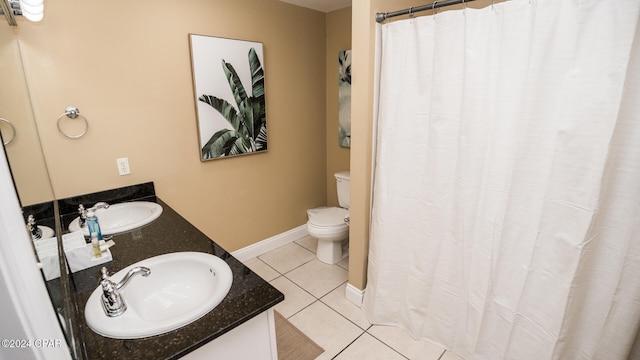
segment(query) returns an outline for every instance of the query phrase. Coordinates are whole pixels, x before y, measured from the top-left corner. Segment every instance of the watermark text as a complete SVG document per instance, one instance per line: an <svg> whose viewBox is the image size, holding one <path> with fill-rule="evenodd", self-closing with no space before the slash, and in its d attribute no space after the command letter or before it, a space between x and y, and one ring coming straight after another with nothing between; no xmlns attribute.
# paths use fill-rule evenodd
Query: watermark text
<svg viewBox="0 0 640 360"><path fill-rule="evenodd" d="M31 347L40 348L57 348L62 346L62 339L2 339L0 342L0 346L3 348L33 348Z"/></svg>

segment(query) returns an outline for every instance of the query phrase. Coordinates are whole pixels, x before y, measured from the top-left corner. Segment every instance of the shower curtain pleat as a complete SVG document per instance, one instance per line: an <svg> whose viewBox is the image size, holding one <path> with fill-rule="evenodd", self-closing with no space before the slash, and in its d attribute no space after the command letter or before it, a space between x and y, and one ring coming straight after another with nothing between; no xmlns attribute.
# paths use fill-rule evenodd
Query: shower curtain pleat
<svg viewBox="0 0 640 360"><path fill-rule="evenodd" d="M441 12L434 16L395 21L381 26L374 177L368 279L363 306L372 323L403 326L414 338L430 340L468 359L624 359L640 353L636 339L640 324L640 164L640 112L636 103L640 96L640 64L638 27L640 2L633 0L606 2L598 0L514 0L483 8Z"/></svg>

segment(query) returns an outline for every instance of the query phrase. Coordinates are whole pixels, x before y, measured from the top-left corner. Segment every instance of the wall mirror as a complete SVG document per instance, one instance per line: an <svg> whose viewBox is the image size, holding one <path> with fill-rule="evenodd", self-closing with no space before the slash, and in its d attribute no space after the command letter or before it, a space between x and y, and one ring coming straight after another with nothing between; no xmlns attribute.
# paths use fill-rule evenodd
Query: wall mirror
<svg viewBox="0 0 640 360"><path fill-rule="evenodd" d="M0 130L6 143L5 147L18 193L22 206L30 205L52 201L54 197L48 174L32 109L22 63L18 41L13 29L6 23L0 21L0 41L2 48L0 54L0 61L2 72L2 82L0 82L0 118L7 120L0 123ZM7 124L12 123L12 127Z"/></svg>
<svg viewBox="0 0 640 360"><path fill-rule="evenodd" d="M2 71L0 85L0 118L5 119L0 122L0 131L5 149L9 162L17 193L20 200L26 225L26 220L29 215L34 215L37 224L55 230L54 209L55 194L51 185L36 123L34 117L20 51L20 45L14 28L2 19L0 23L0 67ZM61 277L45 281L54 308L58 314L68 344L70 344L72 324L71 319L72 314L69 302L64 300L67 287ZM70 347L71 354L77 354L74 349Z"/></svg>

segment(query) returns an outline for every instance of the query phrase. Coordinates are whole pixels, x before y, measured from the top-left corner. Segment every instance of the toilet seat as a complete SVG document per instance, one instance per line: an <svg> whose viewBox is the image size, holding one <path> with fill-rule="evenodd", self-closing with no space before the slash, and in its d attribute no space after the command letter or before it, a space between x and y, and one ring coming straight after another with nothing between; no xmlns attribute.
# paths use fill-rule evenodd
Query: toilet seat
<svg viewBox="0 0 640 360"><path fill-rule="evenodd" d="M318 239L316 255L319 261L329 264L334 264L343 259L345 255L342 249L342 245L348 239L349 233L349 224L345 219L349 218L349 213L348 209L336 207L328 207L326 208L319 208L306 210L308 214L307 229L310 235Z"/></svg>
<svg viewBox="0 0 640 360"><path fill-rule="evenodd" d="M346 238L349 232L349 228L348 225L322 226L317 226L307 221L307 229L311 235L320 238L329 238L333 241L339 240L342 238Z"/></svg>
<svg viewBox="0 0 640 360"><path fill-rule="evenodd" d="M319 230L330 230L326 228L334 229L336 231L346 229L350 226L346 223L345 219L349 217L349 212L347 209L336 207L329 207L327 208L321 208L308 210L308 225Z"/></svg>

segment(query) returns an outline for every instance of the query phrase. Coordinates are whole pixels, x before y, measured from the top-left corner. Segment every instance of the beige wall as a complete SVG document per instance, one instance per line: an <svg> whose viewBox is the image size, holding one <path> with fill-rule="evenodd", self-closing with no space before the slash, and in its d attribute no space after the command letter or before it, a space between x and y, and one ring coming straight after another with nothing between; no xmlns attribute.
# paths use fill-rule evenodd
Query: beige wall
<svg viewBox="0 0 640 360"><path fill-rule="evenodd" d="M59 198L149 181L155 181L157 194L196 226L231 252L305 223L306 209L326 204L326 171L325 14L272 0L196 1L164 3L148 0L129 2L104 2L99 5L82 0L60 0L46 3L45 19L40 23L20 22L18 35L23 48L26 73L55 194ZM200 162L188 37L190 33L263 42L269 151L265 153ZM57 132L55 121L69 105L77 106L90 122L89 132L79 140L68 140ZM115 159L129 157L132 175L118 176Z"/></svg>
<svg viewBox="0 0 640 360"><path fill-rule="evenodd" d="M351 49L351 7L331 12L326 15L326 137L326 153L327 159L326 170L327 192L327 205L332 206L337 206L338 204L335 178L334 173L350 169L350 149L339 146L338 139L338 52Z"/></svg>
<svg viewBox="0 0 640 360"><path fill-rule="evenodd" d="M16 27L10 27L6 21L0 21L0 69L2 69L2 79L0 83L0 117L10 122L14 126L14 131L5 121L0 122L0 130L3 135L3 142L12 141L6 145L6 152L12 167L12 174L23 206L53 200L53 194L49 184L47 171L42 154L37 131L34 121L23 71L18 43L14 34Z"/></svg>
<svg viewBox="0 0 640 360"><path fill-rule="evenodd" d="M373 104L374 25L372 18L376 7L372 0L352 0L352 94L351 123L352 141L351 145L350 224L349 263L349 283L362 290L366 284L366 273L369 236L371 153L372 110Z"/></svg>

